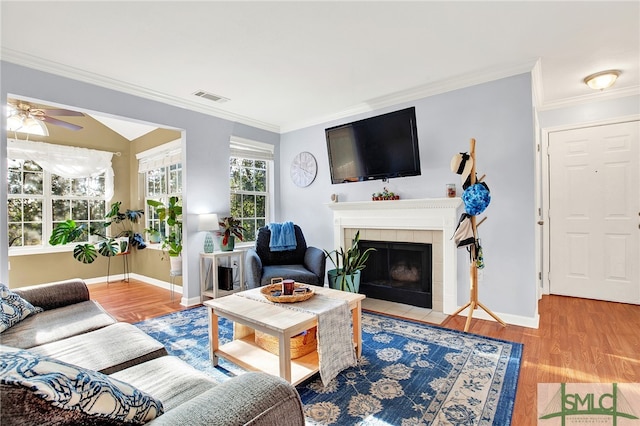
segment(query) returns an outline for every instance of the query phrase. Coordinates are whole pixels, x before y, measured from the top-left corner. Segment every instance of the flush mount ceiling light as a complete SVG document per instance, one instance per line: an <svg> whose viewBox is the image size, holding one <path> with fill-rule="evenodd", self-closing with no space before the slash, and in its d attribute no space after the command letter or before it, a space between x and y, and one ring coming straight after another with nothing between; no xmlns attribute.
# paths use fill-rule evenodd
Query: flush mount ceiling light
<svg viewBox="0 0 640 426"><path fill-rule="evenodd" d="M616 70L607 70L590 75L584 78L584 82L591 88L595 90L603 90L610 87L614 84L621 72L622 71Z"/></svg>

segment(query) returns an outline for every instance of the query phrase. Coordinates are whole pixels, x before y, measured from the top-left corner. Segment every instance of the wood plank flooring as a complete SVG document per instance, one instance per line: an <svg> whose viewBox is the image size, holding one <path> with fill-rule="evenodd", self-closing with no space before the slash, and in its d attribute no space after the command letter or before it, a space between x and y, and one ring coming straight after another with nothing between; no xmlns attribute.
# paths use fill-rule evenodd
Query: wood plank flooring
<svg viewBox="0 0 640 426"><path fill-rule="evenodd" d="M505 328L494 322L473 319L469 332L524 344L524 348L512 425L525 426L537 424L537 383L580 382L629 382L640 383L640 306L558 296L544 296L539 303L540 321L539 330L509 325ZM130 283L97 284L89 286L92 297L119 320L132 323L184 309L179 303L180 296L177 292L172 303L169 291L131 279ZM467 317L459 316L445 320L441 326L462 331Z"/></svg>

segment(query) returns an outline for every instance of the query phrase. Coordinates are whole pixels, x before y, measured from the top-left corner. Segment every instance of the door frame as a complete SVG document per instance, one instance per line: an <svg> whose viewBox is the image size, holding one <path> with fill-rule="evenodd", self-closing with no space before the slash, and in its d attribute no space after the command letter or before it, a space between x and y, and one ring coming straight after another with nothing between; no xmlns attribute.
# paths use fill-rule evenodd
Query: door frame
<svg viewBox="0 0 640 426"><path fill-rule="evenodd" d="M542 142L540 151L540 162L541 168L540 172L542 193L541 196L541 204L537 205L538 219L543 221L540 249L541 269L541 276L542 286L538 289L540 298L543 294L550 295L550 242L549 209L550 187L551 179L549 175L549 138L551 133L572 130L636 121L640 121L640 114L635 114L608 119L571 124L567 125L554 126L541 129L541 138Z"/></svg>

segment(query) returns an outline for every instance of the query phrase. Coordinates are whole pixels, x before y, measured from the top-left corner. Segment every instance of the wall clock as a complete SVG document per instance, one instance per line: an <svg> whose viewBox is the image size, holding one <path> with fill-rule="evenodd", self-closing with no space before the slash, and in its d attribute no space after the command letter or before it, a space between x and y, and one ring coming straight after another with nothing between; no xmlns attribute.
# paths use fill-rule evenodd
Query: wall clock
<svg viewBox="0 0 640 426"><path fill-rule="evenodd" d="M290 173L291 178L295 185L302 187L308 187L314 180L317 173L317 163L315 158L310 152L301 152L295 156L291 164Z"/></svg>

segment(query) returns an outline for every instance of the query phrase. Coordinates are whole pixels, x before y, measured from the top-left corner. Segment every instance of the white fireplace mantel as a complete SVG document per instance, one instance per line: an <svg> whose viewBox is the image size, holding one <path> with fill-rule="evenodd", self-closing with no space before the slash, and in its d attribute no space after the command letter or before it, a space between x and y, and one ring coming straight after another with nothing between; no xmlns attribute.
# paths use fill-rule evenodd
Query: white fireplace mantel
<svg viewBox="0 0 640 426"><path fill-rule="evenodd" d="M382 229L405 230L441 230L443 236L442 247L443 253L443 282L442 301L443 313L451 315L457 308L457 249L454 243L450 238L453 234L459 218L459 209L462 205L462 200L458 198L430 198L425 199L390 200L382 201L346 202L328 203L328 207L333 210L334 220L334 243L336 247L341 246L345 236L345 229Z"/></svg>

